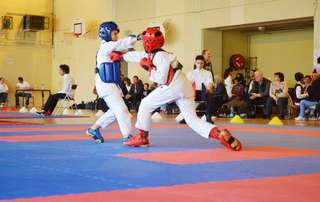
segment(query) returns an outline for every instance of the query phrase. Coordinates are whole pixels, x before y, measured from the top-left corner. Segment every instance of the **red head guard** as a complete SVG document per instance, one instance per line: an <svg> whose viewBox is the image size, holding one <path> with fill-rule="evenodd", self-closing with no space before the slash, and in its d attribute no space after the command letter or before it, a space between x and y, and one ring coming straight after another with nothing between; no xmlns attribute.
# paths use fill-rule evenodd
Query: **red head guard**
<svg viewBox="0 0 320 202"><path fill-rule="evenodd" d="M143 32L141 33L142 37L144 48L147 53L150 53L157 49L161 48L164 44L164 37L162 33L159 29L155 28L148 28Z"/></svg>

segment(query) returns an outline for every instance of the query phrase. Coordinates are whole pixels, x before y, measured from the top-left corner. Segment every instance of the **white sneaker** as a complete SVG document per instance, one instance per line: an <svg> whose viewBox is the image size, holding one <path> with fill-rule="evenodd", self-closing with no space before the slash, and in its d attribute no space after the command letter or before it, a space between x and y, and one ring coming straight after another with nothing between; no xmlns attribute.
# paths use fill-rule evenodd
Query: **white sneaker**
<svg viewBox="0 0 320 202"><path fill-rule="evenodd" d="M25 107L23 107L18 111L21 113L27 113L28 111L29 110Z"/></svg>
<svg viewBox="0 0 320 202"><path fill-rule="evenodd" d="M31 108L29 112L33 114L37 114L37 110L38 111L34 106L32 109Z"/></svg>
<svg viewBox="0 0 320 202"><path fill-rule="evenodd" d="M304 121L305 119L306 118L302 117L299 116L294 119L297 121Z"/></svg>

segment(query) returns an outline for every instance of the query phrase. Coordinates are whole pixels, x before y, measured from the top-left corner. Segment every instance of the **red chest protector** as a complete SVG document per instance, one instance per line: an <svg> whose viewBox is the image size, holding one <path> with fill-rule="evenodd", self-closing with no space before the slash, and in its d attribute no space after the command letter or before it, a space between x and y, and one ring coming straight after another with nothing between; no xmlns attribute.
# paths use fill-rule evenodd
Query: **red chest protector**
<svg viewBox="0 0 320 202"><path fill-rule="evenodd" d="M156 53L160 51L165 51L161 49L159 49L152 53L149 53L147 57L142 58L140 61L140 66L145 70L149 72L149 76L153 69L156 69L156 67L153 63L153 58L155 57ZM174 70L172 66L173 65L170 65L168 74L167 81L165 84L165 85L169 85L173 79L175 71Z"/></svg>

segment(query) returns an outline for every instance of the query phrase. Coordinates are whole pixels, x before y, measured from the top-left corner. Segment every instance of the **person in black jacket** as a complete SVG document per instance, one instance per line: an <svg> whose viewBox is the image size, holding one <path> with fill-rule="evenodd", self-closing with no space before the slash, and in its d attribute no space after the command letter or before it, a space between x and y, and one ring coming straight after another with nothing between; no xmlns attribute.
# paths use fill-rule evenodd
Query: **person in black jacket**
<svg viewBox="0 0 320 202"><path fill-rule="evenodd" d="M308 97L300 102L300 111L298 117L295 118L295 120L300 121L305 120L304 116L305 110L305 109L310 107L314 107L319 103L320 99L320 77L318 74L315 79L310 86L307 91Z"/></svg>
<svg viewBox="0 0 320 202"><path fill-rule="evenodd" d="M142 95L143 98L147 96L147 95L151 93L150 87L149 83L144 83L144 87L143 96Z"/></svg>
<svg viewBox="0 0 320 202"><path fill-rule="evenodd" d="M213 91L213 86L208 88L209 89L208 98L208 102L206 108L206 118L208 122L212 122L212 118L213 116L217 116L217 113L219 109L223 104L227 102L228 98L227 92L222 80L219 76L215 76L214 79L214 89Z"/></svg>
<svg viewBox="0 0 320 202"><path fill-rule="evenodd" d="M303 83L304 77L303 73L299 72L297 72L296 74L295 72L295 77L296 83L294 89L294 98L293 96L295 103L299 104L301 101L302 100L306 98L307 97L307 93L305 93L305 88Z"/></svg>
<svg viewBox="0 0 320 202"><path fill-rule="evenodd" d="M139 106L141 102L143 95L144 87L142 82L139 78L138 76L133 76L132 82L133 82L128 93L127 93L126 97L125 97L127 101L132 103L133 107L137 112L139 107Z"/></svg>
<svg viewBox="0 0 320 202"><path fill-rule="evenodd" d="M270 87L270 83L272 83L267 79L263 77L263 73L261 71L257 70L254 74L254 79L255 79L252 85L252 88L249 92L248 103L249 113L249 117L254 117L255 111L255 106L258 105L263 105L264 107L263 114L264 112L263 117L266 118L267 116L266 103L269 96Z"/></svg>

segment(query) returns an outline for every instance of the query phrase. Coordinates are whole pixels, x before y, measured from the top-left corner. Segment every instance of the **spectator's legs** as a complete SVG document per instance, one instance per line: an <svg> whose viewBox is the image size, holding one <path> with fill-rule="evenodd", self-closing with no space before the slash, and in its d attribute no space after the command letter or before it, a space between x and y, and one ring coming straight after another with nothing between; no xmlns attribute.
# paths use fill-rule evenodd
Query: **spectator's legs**
<svg viewBox="0 0 320 202"><path fill-rule="evenodd" d="M19 98L21 93L16 93L15 95L15 99L16 107L19 107L20 106L19 102Z"/></svg>
<svg viewBox="0 0 320 202"><path fill-rule="evenodd" d="M43 109L46 114L51 114L53 111L59 99L61 99L65 98L66 94L61 93L57 93L59 94L50 95L46 103L45 104L44 109Z"/></svg>
<svg viewBox="0 0 320 202"><path fill-rule="evenodd" d="M299 117L304 118L305 109L312 106L314 106L319 102L310 101L306 100L302 100L300 103L300 108Z"/></svg>
<svg viewBox="0 0 320 202"><path fill-rule="evenodd" d="M265 109L266 107L266 114L265 112L266 118L270 118L272 113L272 108L274 101L274 99L270 97L269 96L266 100L266 104Z"/></svg>
<svg viewBox="0 0 320 202"><path fill-rule="evenodd" d="M196 102L201 101L202 95L202 91L200 90L196 90L195 93L195 100Z"/></svg>
<svg viewBox="0 0 320 202"><path fill-rule="evenodd" d="M8 100L7 99L8 94L6 93L0 93L0 103L4 103Z"/></svg>
<svg viewBox="0 0 320 202"><path fill-rule="evenodd" d="M316 106L316 117L320 118L320 102L318 102L318 104Z"/></svg>
<svg viewBox="0 0 320 202"><path fill-rule="evenodd" d="M25 105L26 106L30 105L29 104L29 102L31 95L30 93L24 93L24 97L26 98Z"/></svg>
<svg viewBox="0 0 320 202"><path fill-rule="evenodd" d="M255 116L255 106L257 102L257 99L259 98L253 99L248 98L247 102L248 104L248 115L250 118L254 118Z"/></svg>
<svg viewBox="0 0 320 202"><path fill-rule="evenodd" d="M284 119L287 112L288 100L288 98L278 98L277 103L278 110L280 119Z"/></svg>
<svg viewBox="0 0 320 202"><path fill-rule="evenodd" d="M223 105L222 98L216 97L214 98L209 98L208 101L206 109L206 113L207 121L211 122L211 117L213 116L217 116L217 113L220 107Z"/></svg>
<svg viewBox="0 0 320 202"><path fill-rule="evenodd" d="M263 116L264 118L268 118L269 117L266 105L267 105L267 99L268 101L269 97L261 97L263 98L259 98L259 105L263 105L264 106L263 109ZM272 109L272 104L271 106L271 111ZM271 116L271 113L270 114Z"/></svg>

